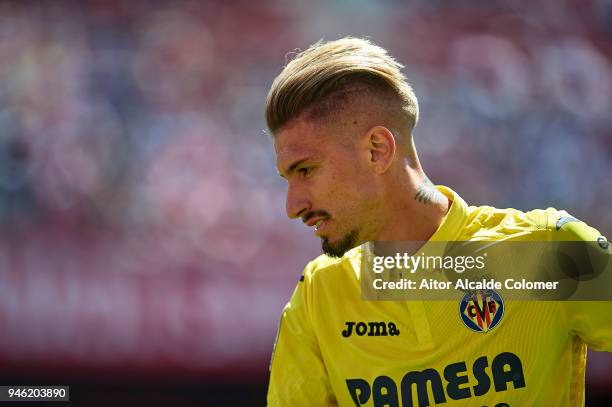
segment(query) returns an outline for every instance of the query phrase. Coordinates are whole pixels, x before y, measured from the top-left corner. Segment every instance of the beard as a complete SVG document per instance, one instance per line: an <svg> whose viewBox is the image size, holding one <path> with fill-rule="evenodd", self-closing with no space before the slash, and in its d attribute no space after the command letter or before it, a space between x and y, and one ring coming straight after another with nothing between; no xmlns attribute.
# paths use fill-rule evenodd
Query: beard
<svg viewBox="0 0 612 407"><path fill-rule="evenodd" d="M331 257L338 258L342 257L347 251L357 246L359 232L355 229L350 232L337 242L331 244L328 238L322 238L322 249L325 254Z"/></svg>

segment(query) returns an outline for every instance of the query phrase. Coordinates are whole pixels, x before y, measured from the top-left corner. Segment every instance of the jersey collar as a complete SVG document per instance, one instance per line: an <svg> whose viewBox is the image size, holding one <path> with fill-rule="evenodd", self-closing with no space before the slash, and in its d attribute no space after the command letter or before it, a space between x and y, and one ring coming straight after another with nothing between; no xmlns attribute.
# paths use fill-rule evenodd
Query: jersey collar
<svg viewBox="0 0 612 407"><path fill-rule="evenodd" d="M439 185L435 187L452 202L451 203L450 207L442 222L438 228L430 238L429 241L452 241L457 240L467 222L469 214L469 208L467 204L458 194L448 187Z"/></svg>

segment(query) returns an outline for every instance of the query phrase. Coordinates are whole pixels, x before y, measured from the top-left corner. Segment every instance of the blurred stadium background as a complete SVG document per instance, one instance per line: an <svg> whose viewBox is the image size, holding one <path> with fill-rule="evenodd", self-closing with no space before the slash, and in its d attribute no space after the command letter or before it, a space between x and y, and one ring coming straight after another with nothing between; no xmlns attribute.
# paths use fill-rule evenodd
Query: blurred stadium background
<svg viewBox="0 0 612 407"><path fill-rule="evenodd" d="M304 48L320 38L333 39L346 35L368 36L400 60L420 99L422 116L415 138L424 165L434 182L451 186L470 203L523 209L552 206L565 209L611 236L612 224L610 177L612 162L612 0L483 1L269 1L98 1L0 1L0 378L3 384L71 384L72 405L264 405L267 369L279 315L306 262L319 253L319 243L309 230L284 217L284 183L276 175L272 145L264 134L263 108L266 91L292 50ZM587 406L612 400L612 359L608 354L589 354Z"/></svg>

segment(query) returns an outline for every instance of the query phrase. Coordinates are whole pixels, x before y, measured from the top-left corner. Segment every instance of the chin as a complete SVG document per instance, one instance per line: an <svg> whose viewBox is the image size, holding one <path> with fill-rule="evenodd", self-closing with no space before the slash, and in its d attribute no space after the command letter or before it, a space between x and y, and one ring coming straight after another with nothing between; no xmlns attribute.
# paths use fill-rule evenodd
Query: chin
<svg viewBox="0 0 612 407"><path fill-rule="evenodd" d="M353 230L342 238L336 241L331 242L328 237L322 237L322 249L325 254L331 257L339 258L343 256L346 252L358 245L358 234L359 234L357 230Z"/></svg>

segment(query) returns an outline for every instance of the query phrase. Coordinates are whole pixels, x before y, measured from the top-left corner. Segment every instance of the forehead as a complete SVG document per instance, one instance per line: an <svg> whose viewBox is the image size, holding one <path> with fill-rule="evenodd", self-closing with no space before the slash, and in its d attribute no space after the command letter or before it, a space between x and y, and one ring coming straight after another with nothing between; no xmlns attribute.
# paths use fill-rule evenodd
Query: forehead
<svg viewBox="0 0 612 407"><path fill-rule="evenodd" d="M323 137L325 133L323 126L314 125L312 122L300 119L279 130L274 140L277 167L282 171L294 161L296 160L320 157L324 155L333 147L333 143L329 142L332 137Z"/></svg>

